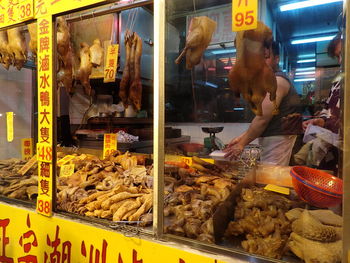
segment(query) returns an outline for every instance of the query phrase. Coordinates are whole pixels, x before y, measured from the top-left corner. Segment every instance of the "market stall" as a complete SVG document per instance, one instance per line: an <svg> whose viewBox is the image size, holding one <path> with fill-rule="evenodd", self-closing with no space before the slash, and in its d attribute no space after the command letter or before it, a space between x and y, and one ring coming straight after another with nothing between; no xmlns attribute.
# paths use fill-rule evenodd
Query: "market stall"
<svg viewBox="0 0 350 263"><path fill-rule="evenodd" d="M327 46L338 31L342 33L343 57L346 57L346 2L306 7L292 11L278 0L244 1L170 1L166 0L112 1L94 0L84 1L24 1L15 4L6 0L0 15L0 61L2 65L0 87L4 95L0 101L0 207L1 246L0 261L39 262L200 262L274 261L301 262L347 262L348 238L346 234L348 213L343 213L348 204L346 188L347 146L346 122L339 118L340 133L310 126L305 132L295 129L298 120L316 118L334 76L341 70L345 75L345 81L339 89L346 92L347 64L327 57ZM273 132L287 131L286 136L298 136L305 141L290 157L287 164L265 162L266 144L256 138L264 135L263 131L240 148L234 148L249 131L249 123L263 119L268 110L272 116L288 117L288 122L271 119L275 125L265 137L281 135ZM281 99L280 81L267 60L274 56L273 41L278 41L279 68L291 79L285 96L290 100ZM335 149L331 168L321 166L323 158L331 147ZM297 114L284 106L296 98L293 105L308 110ZM328 38L319 42L294 42L322 36L327 33ZM328 149L321 159L316 151L316 144ZM311 22L305 30L299 30L308 14ZM340 94L339 110L348 104ZM311 107L307 99L314 95ZM326 27L323 14L328 14ZM9 10L17 10L12 17Z"/></svg>

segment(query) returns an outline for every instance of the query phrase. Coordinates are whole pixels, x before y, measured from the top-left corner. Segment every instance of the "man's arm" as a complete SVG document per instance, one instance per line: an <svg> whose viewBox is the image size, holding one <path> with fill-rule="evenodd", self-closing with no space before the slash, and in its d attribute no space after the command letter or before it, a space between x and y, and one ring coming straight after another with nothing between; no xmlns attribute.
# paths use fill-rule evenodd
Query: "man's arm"
<svg viewBox="0 0 350 263"><path fill-rule="evenodd" d="M270 94L267 93L263 101L262 105L263 115L261 116L255 116L249 127L247 131L246 131L238 137L233 139L229 144L225 150L227 152L226 157L232 159L238 156L245 146L260 136L264 131L273 117L272 113L275 108L273 102L270 101ZM288 94L290 87L289 82L285 79L281 77L277 76L276 78L277 82L276 103L278 108L283 98Z"/></svg>
<svg viewBox="0 0 350 263"><path fill-rule="evenodd" d="M243 144L246 145L261 136L260 135L264 132L267 127L273 116L274 105L272 101L270 101L270 95L271 94L267 93L263 101L262 105L263 115L261 116L255 116L250 125L246 133L241 139ZM289 82L285 79L281 77L277 76L276 78L277 82L276 103L278 108L281 103L282 99L286 96L290 88Z"/></svg>

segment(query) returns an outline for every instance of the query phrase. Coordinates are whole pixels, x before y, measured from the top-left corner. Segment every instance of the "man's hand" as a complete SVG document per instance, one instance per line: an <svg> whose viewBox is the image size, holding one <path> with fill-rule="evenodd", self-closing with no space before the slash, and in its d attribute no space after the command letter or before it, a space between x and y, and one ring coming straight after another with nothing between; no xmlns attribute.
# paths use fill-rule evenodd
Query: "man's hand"
<svg viewBox="0 0 350 263"><path fill-rule="evenodd" d="M325 120L321 118L314 118L316 119L311 119L303 122L302 125L304 132L309 124L321 127L324 127L325 123Z"/></svg>
<svg viewBox="0 0 350 263"><path fill-rule="evenodd" d="M240 136L235 138L230 141L230 142L223 151L226 153L224 157L229 159L230 160L237 159L243 151L244 147L244 146L241 142L242 135Z"/></svg>

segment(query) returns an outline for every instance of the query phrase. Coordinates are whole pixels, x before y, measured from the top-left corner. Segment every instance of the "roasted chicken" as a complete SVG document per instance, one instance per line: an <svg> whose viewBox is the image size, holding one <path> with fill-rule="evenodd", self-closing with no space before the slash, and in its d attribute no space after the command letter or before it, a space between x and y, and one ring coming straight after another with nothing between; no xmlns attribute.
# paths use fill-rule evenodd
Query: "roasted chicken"
<svg viewBox="0 0 350 263"><path fill-rule="evenodd" d="M91 88L89 76L91 75L92 70L92 66L90 57L90 53L89 46L87 43L84 42L80 44L81 49L80 50L80 65L77 76L81 83L84 88L85 93L90 96L92 95L92 90Z"/></svg>
<svg viewBox="0 0 350 263"><path fill-rule="evenodd" d="M99 39L95 39L92 46L90 48L90 54L91 62L93 66L93 67L97 67L102 65L103 58L104 52L104 50L101 45L101 41Z"/></svg>
<svg viewBox="0 0 350 263"><path fill-rule="evenodd" d="M176 64L179 64L182 58L182 57L186 55L186 69L192 69L196 65L200 63L201 58L205 50L208 46L211 41L214 32L216 28L217 23L211 19L205 16L201 16L192 18L190 23L188 35L187 35L185 47L179 56L175 61Z"/></svg>
<svg viewBox="0 0 350 263"><path fill-rule="evenodd" d="M36 57L37 55L37 23L30 23L32 24L28 24L28 29L30 37L29 47L33 55L33 57Z"/></svg>
<svg viewBox="0 0 350 263"><path fill-rule="evenodd" d="M8 39L7 32L5 31L0 31L0 61L4 67L7 71L12 63L12 54L10 53Z"/></svg>
<svg viewBox="0 0 350 263"><path fill-rule="evenodd" d="M263 114L262 107L262 103L268 91L270 99L274 104L275 109L274 109L273 114L277 114L278 110L276 102L276 96L277 84L275 75L272 69L265 61L265 48L271 46L272 40L272 31L266 25L259 21L257 29L237 32L235 42L237 53L237 62L231 69L229 73L229 83L231 88L235 93L237 95L242 94L244 99L249 103L254 114L260 116Z"/></svg>
<svg viewBox="0 0 350 263"><path fill-rule="evenodd" d="M12 53L13 59L13 63L17 70L20 70L23 66L26 61L27 57L27 49L25 39L23 32L21 32L21 28L17 27L15 28L9 29L7 30L8 40L8 48L11 55Z"/></svg>

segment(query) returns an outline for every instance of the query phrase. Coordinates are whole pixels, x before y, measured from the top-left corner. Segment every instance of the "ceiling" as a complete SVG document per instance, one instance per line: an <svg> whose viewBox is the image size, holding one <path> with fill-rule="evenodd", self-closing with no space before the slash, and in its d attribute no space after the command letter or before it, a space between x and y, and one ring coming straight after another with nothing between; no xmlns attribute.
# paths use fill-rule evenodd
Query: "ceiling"
<svg viewBox="0 0 350 263"><path fill-rule="evenodd" d="M324 41L325 42L292 45L291 40L295 39L312 37L316 37L324 35L334 35L339 31L338 28L342 22L340 20L343 2L337 2L318 6L299 9L282 12L278 9L280 5L291 2L292 1L280 0L267 0L271 12L274 20L276 23L277 39L282 43L286 50L289 60L292 64L292 68L296 66L296 61L299 55L324 52L328 42Z"/></svg>

